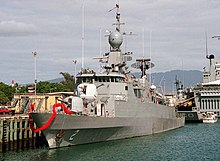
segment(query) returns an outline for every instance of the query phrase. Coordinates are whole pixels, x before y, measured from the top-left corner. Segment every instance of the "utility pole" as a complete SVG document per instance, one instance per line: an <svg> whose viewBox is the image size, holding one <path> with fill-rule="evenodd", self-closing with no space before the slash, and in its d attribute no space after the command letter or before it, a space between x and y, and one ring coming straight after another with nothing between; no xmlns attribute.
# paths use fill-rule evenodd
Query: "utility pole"
<svg viewBox="0 0 220 161"><path fill-rule="evenodd" d="M73 60L74 66L74 81L76 85L76 66L77 60Z"/></svg>
<svg viewBox="0 0 220 161"><path fill-rule="evenodd" d="M76 95L76 70L77 60L73 60L74 66L74 84L73 88L75 89L73 91Z"/></svg>
<svg viewBox="0 0 220 161"><path fill-rule="evenodd" d="M35 97L36 99L36 95L37 87L36 89L37 81L37 67L36 62L37 52L35 51L36 52L32 52L34 57L34 79L35 93Z"/></svg>

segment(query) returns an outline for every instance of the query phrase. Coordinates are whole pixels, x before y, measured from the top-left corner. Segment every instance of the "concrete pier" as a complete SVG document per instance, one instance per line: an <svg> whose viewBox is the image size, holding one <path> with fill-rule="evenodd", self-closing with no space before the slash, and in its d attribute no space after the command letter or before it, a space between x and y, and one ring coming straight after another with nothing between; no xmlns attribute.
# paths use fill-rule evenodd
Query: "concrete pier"
<svg viewBox="0 0 220 161"><path fill-rule="evenodd" d="M26 115L22 115L20 116L1 116L0 119L0 152L10 151L17 150L22 150L32 148L38 148L46 145L46 143L43 135L41 132L35 133L31 130L30 125L30 121L28 116ZM36 128L36 126L34 123L34 127Z"/></svg>

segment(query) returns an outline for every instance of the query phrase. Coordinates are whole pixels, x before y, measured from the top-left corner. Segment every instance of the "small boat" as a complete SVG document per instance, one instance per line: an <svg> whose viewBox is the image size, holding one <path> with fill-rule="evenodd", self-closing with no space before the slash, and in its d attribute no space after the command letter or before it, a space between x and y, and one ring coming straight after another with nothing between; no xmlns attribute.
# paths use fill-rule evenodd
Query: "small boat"
<svg viewBox="0 0 220 161"><path fill-rule="evenodd" d="M216 123L218 119L217 115L213 112L207 112L203 114L203 123Z"/></svg>

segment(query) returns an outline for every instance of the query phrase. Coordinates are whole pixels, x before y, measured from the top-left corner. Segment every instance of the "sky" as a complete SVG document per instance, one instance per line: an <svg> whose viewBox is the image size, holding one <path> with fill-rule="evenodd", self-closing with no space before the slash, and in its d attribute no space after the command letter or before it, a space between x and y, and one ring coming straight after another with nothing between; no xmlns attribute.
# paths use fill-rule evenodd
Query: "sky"
<svg viewBox="0 0 220 161"><path fill-rule="evenodd" d="M84 25L84 67L99 70L99 62L91 58L96 57L109 51L109 46L107 38L108 31L114 31L116 27L111 24L115 23L115 10L108 12L119 1L113 0L45 0L0 0L0 82L9 83L13 80L20 84L29 83L33 83L35 78L35 60L32 52L37 52L36 61L36 69L37 81L44 81L62 77L59 72L68 72L74 76L76 71L80 70L82 65L82 21ZM179 69L188 70L198 70L202 71L204 66L208 66L208 61L205 57L206 52L205 37L207 31L208 53L215 55L216 60L220 59L220 40L211 37L216 35L220 35L220 0L126 0L120 0L119 5L120 5L121 21L126 24L121 26L121 31L127 33L131 32L134 34L124 36L124 41L121 47L122 51L133 51L133 62L137 58L150 57L155 66L150 72L162 72ZM72 60L78 60L75 65ZM84 12L84 21L82 17ZM133 71L136 69L129 68Z"/></svg>

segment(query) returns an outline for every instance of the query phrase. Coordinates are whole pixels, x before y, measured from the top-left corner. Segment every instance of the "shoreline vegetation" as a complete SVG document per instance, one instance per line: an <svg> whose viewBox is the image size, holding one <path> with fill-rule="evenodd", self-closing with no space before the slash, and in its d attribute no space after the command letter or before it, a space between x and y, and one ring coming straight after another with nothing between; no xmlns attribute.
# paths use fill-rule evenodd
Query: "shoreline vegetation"
<svg viewBox="0 0 220 161"><path fill-rule="evenodd" d="M65 92L69 92L73 91L74 83L74 77L68 73L66 72L62 72L60 73L64 78L64 80L60 82L54 83L55 82L42 81L38 82L36 86L36 92L38 93L42 93L61 92L59 91ZM11 103L13 99L15 93L18 93L31 94L35 92L34 84L19 85L18 83L12 84L11 85L1 82L0 83L0 105L7 106L11 106Z"/></svg>

